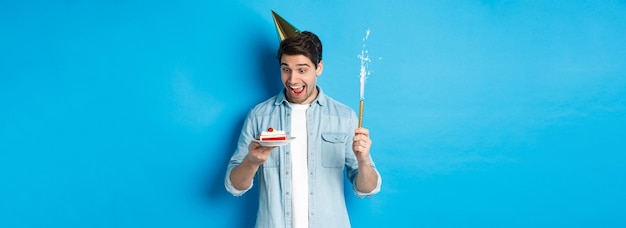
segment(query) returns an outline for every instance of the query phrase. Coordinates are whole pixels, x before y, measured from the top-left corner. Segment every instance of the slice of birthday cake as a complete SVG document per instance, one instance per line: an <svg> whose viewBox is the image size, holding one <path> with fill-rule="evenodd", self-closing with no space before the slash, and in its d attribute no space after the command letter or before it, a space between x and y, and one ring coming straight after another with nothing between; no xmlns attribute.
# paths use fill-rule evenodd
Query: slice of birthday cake
<svg viewBox="0 0 626 228"><path fill-rule="evenodd" d="M286 140L287 138L287 136L285 132L284 131L280 131L273 128L268 128L268 130L261 133L259 140L262 141L279 141Z"/></svg>

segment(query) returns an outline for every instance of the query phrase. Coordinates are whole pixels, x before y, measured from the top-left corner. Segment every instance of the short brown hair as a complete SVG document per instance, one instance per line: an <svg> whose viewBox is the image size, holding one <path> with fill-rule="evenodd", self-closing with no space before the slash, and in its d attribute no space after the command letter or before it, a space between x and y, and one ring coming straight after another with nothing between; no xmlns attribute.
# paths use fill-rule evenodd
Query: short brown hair
<svg viewBox="0 0 626 228"><path fill-rule="evenodd" d="M292 37L287 38L281 42L278 51L277 57L280 63L282 55L296 55L301 54L309 58L314 64L316 69L318 64L322 59L322 45L320 40L317 35L311 32L307 31L303 31L297 35Z"/></svg>

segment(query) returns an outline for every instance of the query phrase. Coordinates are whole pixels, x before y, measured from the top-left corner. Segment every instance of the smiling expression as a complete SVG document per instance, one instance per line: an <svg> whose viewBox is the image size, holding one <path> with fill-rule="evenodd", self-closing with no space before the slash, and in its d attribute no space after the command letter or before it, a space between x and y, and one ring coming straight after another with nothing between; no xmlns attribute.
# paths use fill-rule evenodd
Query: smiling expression
<svg viewBox="0 0 626 228"><path fill-rule="evenodd" d="M310 104L315 100L318 94L316 83L317 77L323 72L323 61L320 61L316 69L312 61L307 57L301 54L295 55L288 55L284 54L281 58L281 76L283 84L285 88L285 94L288 101L292 103L301 104Z"/></svg>

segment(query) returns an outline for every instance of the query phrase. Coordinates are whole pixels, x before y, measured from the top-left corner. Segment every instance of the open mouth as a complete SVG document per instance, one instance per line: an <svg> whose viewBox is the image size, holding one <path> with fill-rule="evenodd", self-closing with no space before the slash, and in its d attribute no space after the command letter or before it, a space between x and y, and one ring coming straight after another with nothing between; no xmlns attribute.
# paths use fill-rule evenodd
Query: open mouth
<svg viewBox="0 0 626 228"><path fill-rule="evenodd" d="M304 84L299 86L289 86L290 90L291 94L295 96L300 96L303 92L305 88Z"/></svg>

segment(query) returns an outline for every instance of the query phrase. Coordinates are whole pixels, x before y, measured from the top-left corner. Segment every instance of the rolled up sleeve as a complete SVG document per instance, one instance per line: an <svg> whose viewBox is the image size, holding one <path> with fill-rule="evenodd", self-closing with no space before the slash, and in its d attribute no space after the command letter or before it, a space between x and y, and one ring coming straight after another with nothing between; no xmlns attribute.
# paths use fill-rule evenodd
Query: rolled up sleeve
<svg viewBox="0 0 626 228"><path fill-rule="evenodd" d="M254 181L252 181L250 185L247 189L243 190L240 190L234 187L230 178L230 175L232 171L238 164L233 164L231 163L227 169L226 175L225 178L224 183L226 190L234 196L238 197L241 196L251 189Z"/></svg>
<svg viewBox="0 0 626 228"><path fill-rule="evenodd" d="M382 178L380 174L376 168L374 167L373 167L378 176L376 187L370 192L366 193L362 192L358 190L355 183L353 183L353 190L356 195L360 198L363 198L370 197L380 192L382 184Z"/></svg>

